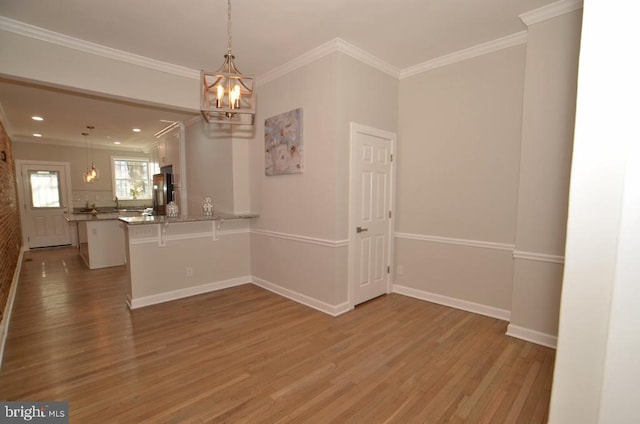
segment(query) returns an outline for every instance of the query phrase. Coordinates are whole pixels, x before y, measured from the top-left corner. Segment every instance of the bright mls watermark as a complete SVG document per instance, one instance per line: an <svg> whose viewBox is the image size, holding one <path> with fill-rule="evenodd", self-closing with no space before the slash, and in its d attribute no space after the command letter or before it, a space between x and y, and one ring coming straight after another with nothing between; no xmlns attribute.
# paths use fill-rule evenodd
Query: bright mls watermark
<svg viewBox="0 0 640 424"><path fill-rule="evenodd" d="M69 406L68 402L40 402L20 401L4 402L0 401L0 424L11 423L24 423L69 424Z"/></svg>

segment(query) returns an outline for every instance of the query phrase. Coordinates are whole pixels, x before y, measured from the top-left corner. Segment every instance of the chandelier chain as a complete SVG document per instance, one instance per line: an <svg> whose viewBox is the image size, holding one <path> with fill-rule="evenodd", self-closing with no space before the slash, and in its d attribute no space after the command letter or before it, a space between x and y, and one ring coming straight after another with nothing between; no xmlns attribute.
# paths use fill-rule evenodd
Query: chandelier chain
<svg viewBox="0 0 640 424"><path fill-rule="evenodd" d="M228 0L228 19L227 23L228 43L228 49L229 55L231 52L231 4L231 0Z"/></svg>

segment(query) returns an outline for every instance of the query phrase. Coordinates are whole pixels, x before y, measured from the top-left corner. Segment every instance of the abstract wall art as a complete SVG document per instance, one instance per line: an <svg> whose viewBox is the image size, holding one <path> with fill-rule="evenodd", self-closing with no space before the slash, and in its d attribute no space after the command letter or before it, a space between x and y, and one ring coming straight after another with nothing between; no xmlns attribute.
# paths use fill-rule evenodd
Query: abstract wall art
<svg viewBox="0 0 640 424"><path fill-rule="evenodd" d="M299 108L294 110L271 117L265 120L264 130L265 132L265 175L270 176L288 174L302 173L304 168L304 163L303 134L302 128L303 120L303 109Z"/></svg>

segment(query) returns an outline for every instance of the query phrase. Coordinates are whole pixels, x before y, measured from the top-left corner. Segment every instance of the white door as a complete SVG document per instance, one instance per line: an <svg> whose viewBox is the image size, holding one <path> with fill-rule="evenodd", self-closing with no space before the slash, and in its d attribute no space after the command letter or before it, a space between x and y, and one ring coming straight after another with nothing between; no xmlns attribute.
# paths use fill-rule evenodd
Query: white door
<svg viewBox="0 0 640 424"><path fill-rule="evenodd" d="M349 263L351 304L355 305L389 292L391 258L392 210L393 198L392 157L395 141L395 135L387 132L351 123L350 220L350 233Z"/></svg>
<svg viewBox="0 0 640 424"><path fill-rule="evenodd" d="M67 212L68 201L67 178L67 167L63 164L39 163L21 163L20 168L21 204L23 231L26 237L26 245L30 248L35 248L67 245L71 245L70 226L64 217Z"/></svg>

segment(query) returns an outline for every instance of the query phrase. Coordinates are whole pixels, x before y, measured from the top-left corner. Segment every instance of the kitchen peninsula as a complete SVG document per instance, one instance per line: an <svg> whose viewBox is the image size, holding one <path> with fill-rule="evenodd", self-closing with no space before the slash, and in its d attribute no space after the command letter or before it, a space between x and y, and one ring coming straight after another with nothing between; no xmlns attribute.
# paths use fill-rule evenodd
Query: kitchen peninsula
<svg viewBox="0 0 640 424"><path fill-rule="evenodd" d="M127 273L129 282L128 305L132 309L243 284L250 281L249 242L249 223L251 218L258 217L253 214L234 215L217 213L212 216L182 216L174 218L163 216L148 216L120 217L119 221L125 225L125 238Z"/></svg>
<svg viewBox="0 0 640 424"><path fill-rule="evenodd" d="M79 253L89 269L95 269L122 265L126 263L125 247L124 224L117 219L124 216L140 216L142 211L114 211L94 213L75 213L64 216L68 223L76 223Z"/></svg>

